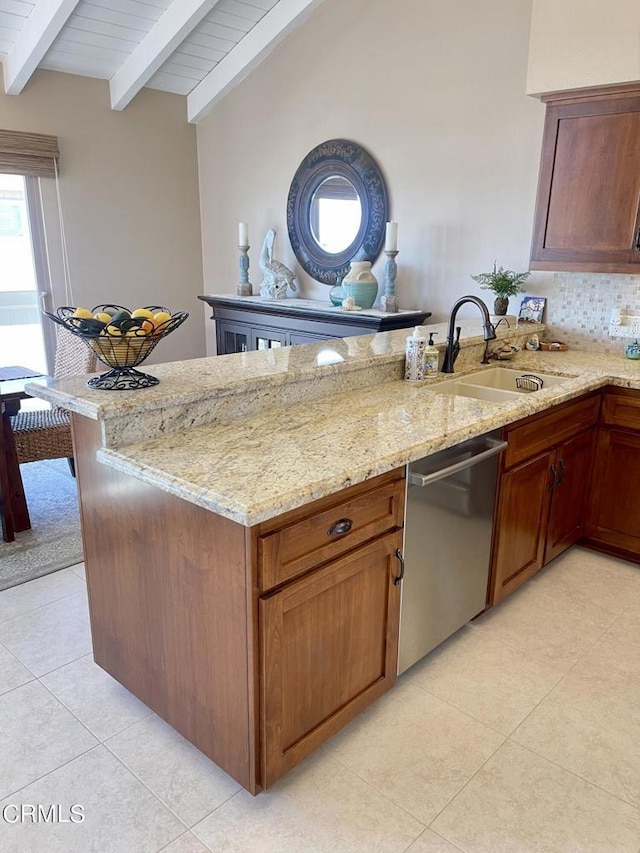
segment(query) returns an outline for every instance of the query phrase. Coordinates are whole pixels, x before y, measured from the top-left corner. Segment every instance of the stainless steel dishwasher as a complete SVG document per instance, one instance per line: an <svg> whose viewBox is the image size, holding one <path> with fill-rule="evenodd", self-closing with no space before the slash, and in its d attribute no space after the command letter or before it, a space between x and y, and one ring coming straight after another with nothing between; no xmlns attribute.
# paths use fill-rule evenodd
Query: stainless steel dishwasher
<svg viewBox="0 0 640 853"><path fill-rule="evenodd" d="M403 672L484 609L487 594L494 505L500 453L508 446L496 433L488 433L408 465L404 558L405 564L402 591L398 667L398 673Z"/></svg>

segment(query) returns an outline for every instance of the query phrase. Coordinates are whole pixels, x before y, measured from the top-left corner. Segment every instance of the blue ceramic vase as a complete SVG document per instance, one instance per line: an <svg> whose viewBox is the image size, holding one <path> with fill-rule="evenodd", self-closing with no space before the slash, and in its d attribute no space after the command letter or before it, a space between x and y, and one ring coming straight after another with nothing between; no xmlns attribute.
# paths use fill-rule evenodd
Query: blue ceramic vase
<svg viewBox="0 0 640 853"><path fill-rule="evenodd" d="M354 300L356 305L364 309L372 308L377 297L378 291L378 282L371 270L371 261L351 261L350 270L343 280L342 286L344 297L351 296Z"/></svg>
<svg viewBox="0 0 640 853"><path fill-rule="evenodd" d="M342 284L338 284L330 289L329 295L332 305L338 307L342 305L342 302L345 297L344 292L343 294Z"/></svg>

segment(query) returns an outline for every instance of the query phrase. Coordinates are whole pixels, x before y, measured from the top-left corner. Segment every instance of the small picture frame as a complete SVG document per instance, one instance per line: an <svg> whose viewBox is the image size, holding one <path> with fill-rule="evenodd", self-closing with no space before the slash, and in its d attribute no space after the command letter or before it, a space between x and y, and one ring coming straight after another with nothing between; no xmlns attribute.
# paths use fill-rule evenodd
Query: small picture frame
<svg viewBox="0 0 640 853"><path fill-rule="evenodd" d="M543 315L546 303L546 297L538 296L525 295L522 300L517 322L520 324L530 323L535 324L542 323Z"/></svg>

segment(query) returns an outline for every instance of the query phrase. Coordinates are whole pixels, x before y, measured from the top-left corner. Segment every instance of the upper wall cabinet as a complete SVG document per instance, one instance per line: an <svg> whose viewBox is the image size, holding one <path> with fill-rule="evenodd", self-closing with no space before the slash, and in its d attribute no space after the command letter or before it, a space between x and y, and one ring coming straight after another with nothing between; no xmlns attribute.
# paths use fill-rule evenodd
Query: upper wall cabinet
<svg viewBox="0 0 640 853"><path fill-rule="evenodd" d="M547 104L530 265L532 269L589 271L616 273L640 272L640 85L605 89L585 90L544 97Z"/></svg>

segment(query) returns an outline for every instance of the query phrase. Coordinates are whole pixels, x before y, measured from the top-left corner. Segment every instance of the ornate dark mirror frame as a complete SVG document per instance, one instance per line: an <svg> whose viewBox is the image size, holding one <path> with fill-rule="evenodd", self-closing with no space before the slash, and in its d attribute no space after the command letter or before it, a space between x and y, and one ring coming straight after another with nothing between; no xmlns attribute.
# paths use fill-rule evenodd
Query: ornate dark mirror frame
<svg viewBox="0 0 640 853"><path fill-rule="evenodd" d="M379 255L384 242L386 224L388 217L388 204L386 187L380 168L368 152L356 143L343 139L333 139L320 144L305 157L294 176L289 193L287 205L287 224L290 241L296 257L305 271L316 280L329 285L334 285L340 282L349 269L350 263L354 259L375 261ZM355 187L361 202L362 216L359 230L351 244L341 252L334 254L327 253L318 244L311 230L311 205L316 190L328 178L335 175L345 177Z"/></svg>

